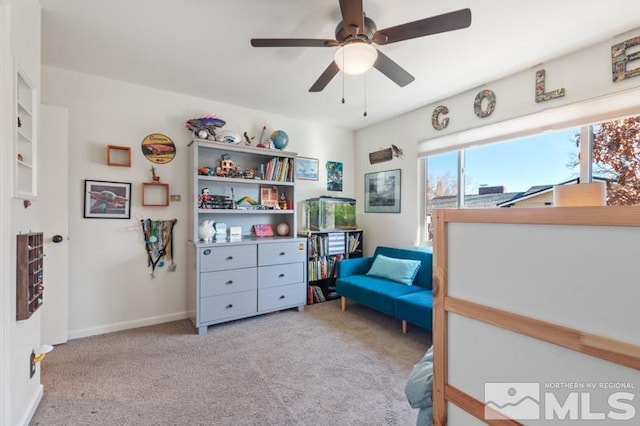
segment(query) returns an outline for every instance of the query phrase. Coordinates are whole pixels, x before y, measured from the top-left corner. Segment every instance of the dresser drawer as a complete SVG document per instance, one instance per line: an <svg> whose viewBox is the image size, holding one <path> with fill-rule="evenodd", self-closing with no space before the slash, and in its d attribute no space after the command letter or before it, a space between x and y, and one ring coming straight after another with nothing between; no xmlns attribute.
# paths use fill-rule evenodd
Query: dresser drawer
<svg viewBox="0 0 640 426"><path fill-rule="evenodd" d="M257 289L257 268L244 268L221 271L207 272L200 274L200 297L205 297L237 292Z"/></svg>
<svg viewBox="0 0 640 426"><path fill-rule="evenodd" d="M292 242L260 244L258 246L258 264L261 266L287 263L304 262L306 259L306 243L303 241L294 241Z"/></svg>
<svg viewBox="0 0 640 426"><path fill-rule="evenodd" d="M228 294L218 296L206 297L200 299L200 322L203 323L221 320L248 315L257 312L257 292L255 290Z"/></svg>
<svg viewBox="0 0 640 426"><path fill-rule="evenodd" d="M201 248L199 253L200 261L200 272L214 271L252 267L256 266L256 245L251 244L249 245L230 246L220 247Z"/></svg>
<svg viewBox="0 0 640 426"><path fill-rule="evenodd" d="M298 261L298 263L264 266L258 267L258 287L263 288L304 282L304 263Z"/></svg>
<svg viewBox="0 0 640 426"><path fill-rule="evenodd" d="M259 290L258 303L258 310L263 311L276 310L305 304L305 287L304 283L299 283L297 284L293 284L275 287L271 287Z"/></svg>

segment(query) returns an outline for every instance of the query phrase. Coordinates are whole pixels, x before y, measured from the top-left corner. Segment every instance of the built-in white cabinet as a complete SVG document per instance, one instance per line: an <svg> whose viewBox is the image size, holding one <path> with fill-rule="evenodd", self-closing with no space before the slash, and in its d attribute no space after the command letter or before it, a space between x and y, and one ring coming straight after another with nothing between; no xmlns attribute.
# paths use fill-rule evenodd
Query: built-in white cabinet
<svg viewBox="0 0 640 426"><path fill-rule="evenodd" d="M37 130L38 126L37 113L38 98L36 86L20 66L15 69L15 81L14 88L15 92L14 127L14 156L13 197L18 198L31 199L37 197Z"/></svg>

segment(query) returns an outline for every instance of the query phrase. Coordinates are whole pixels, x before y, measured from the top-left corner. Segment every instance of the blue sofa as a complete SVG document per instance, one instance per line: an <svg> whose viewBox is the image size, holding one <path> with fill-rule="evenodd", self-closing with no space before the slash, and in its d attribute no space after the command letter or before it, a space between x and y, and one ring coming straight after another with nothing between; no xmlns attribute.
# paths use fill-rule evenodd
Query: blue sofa
<svg viewBox="0 0 640 426"><path fill-rule="evenodd" d="M346 303L348 299L369 307L401 320L403 333L407 333L407 322L431 330L432 324L433 295L432 290L432 249L407 249L379 246L372 257L349 259L341 260L337 265L336 291L341 297L342 311L346 311ZM382 278L377 276L367 275L375 259L379 255L397 259L407 259L420 261L420 266L410 286L386 278Z"/></svg>

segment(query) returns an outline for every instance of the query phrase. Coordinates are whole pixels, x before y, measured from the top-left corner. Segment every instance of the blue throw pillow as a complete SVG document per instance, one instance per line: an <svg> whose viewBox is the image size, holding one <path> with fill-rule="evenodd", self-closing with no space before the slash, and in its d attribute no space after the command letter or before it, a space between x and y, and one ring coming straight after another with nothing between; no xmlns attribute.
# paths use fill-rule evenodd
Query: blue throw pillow
<svg viewBox="0 0 640 426"><path fill-rule="evenodd" d="M384 278L407 285L411 285L421 265L420 261L416 260L393 258L381 255L377 255L370 270L366 273L369 275Z"/></svg>

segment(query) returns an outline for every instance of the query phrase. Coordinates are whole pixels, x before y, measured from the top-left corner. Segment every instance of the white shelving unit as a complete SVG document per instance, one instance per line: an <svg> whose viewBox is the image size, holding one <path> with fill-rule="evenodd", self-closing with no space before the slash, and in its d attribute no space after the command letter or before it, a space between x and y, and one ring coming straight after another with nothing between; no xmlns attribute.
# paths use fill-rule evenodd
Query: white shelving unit
<svg viewBox="0 0 640 426"><path fill-rule="evenodd" d="M295 199L295 153L285 151L241 146L195 139L191 148L194 150L190 156L190 168L194 174L190 186L190 202L194 209L194 214L190 215L192 235L191 239L195 242L199 242L198 233L199 224L205 220L213 220L217 223L224 223L228 226L241 226L243 237L254 237L252 230L254 224L270 224L275 234L278 223L287 223L289 227L288 238L297 236L296 218ZM198 200L203 188L208 188L211 195L232 197L236 202L246 196L259 203L263 202L261 190L266 187L272 188L278 198L283 194L287 201L287 208L262 210L239 205L237 209L210 208L206 209L198 208ZM253 169L259 173L262 166L267 173L267 164L275 159L289 162L287 175L282 174L279 179L252 179L202 175L198 174L197 169L205 166L214 169L219 166L223 155L228 155L241 171Z"/></svg>
<svg viewBox="0 0 640 426"><path fill-rule="evenodd" d="M196 139L191 145L189 167L192 174L190 181L190 241L187 248L187 305L189 317L200 334L205 334L208 326L224 322L291 308L304 309L307 295L306 272L307 254L306 239L297 237L295 199L295 153L235 145ZM206 220L227 224L227 232L232 227L241 227L242 238L232 240L228 234L212 241L200 241L198 233L199 224ZM284 195L287 201L286 208L278 209L251 208L239 201L246 197L263 204L263 191L266 187L276 199ZM200 174L198 169L206 167L216 170L224 156L239 169L230 176L212 176ZM199 198L204 188L208 188L210 196L228 197L236 203L236 209L219 199L207 208L200 208ZM252 229L257 224L271 225L275 236L257 236ZM289 231L286 235L275 235L277 224L287 223ZM255 170L257 178L240 177L247 169ZM278 162L282 168L267 166Z"/></svg>
<svg viewBox="0 0 640 426"><path fill-rule="evenodd" d="M38 122L37 115L37 89L30 79L21 67L17 66L15 72L15 99L14 124L15 128L14 139L14 191L13 195L15 198L32 199L37 197L37 126Z"/></svg>

